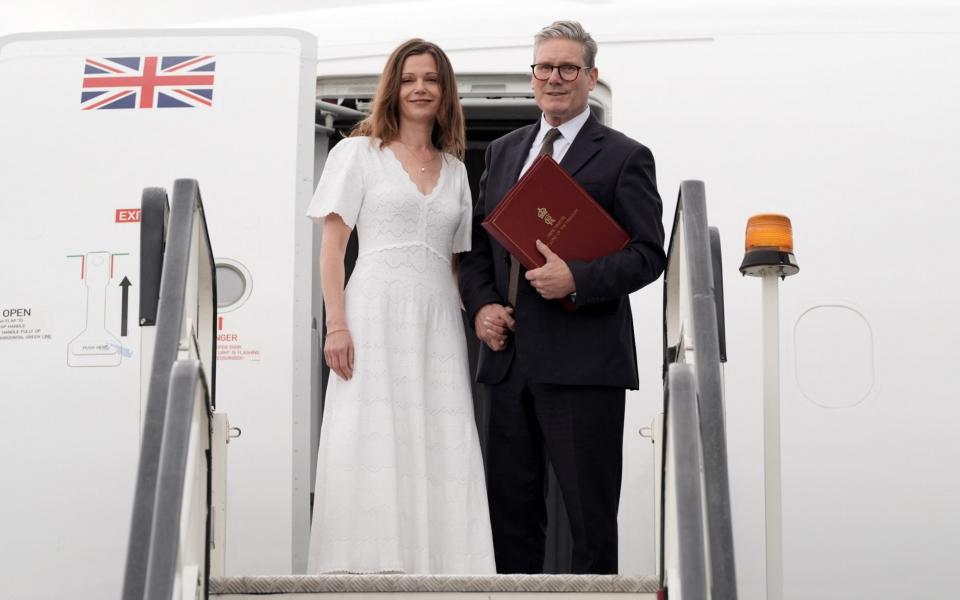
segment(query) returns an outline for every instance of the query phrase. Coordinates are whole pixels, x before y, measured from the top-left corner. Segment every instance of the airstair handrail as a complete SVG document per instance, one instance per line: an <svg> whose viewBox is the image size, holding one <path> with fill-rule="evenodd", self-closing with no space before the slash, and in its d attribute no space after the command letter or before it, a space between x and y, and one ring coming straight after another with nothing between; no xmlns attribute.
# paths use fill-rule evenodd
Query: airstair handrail
<svg viewBox="0 0 960 600"><path fill-rule="evenodd" d="M669 247L664 287L664 381L669 385L669 371L673 362L692 363L696 384L697 412L705 505L702 525L706 535L706 555L711 597L733 600L737 597L727 461L722 366L726 351L720 335L723 330L722 278L716 277L720 269L719 234L708 226L704 185L702 181L683 181L681 185ZM665 409L666 448L670 448L670 421L673 417L669 400ZM689 473L673 473L677 481L688 477ZM665 553L661 547L661 560L666 560ZM677 464L674 469L687 468ZM665 519L660 524L664 532Z"/></svg>
<svg viewBox="0 0 960 600"><path fill-rule="evenodd" d="M156 503L152 521L153 534L149 544L149 558L143 596L144 600L169 600L180 597L180 592L185 589L194 590L186 597L194 597L199 589L206 598L209 568L210 509L209 504L210 450L212 442L212 412L209 402L209 393L201 364L195 360L180 360L175 363L170 375L168 401L163 431L157 477Z"/></svg>
<svg viewBox="0 0 960 600"><path fill-rule="evenodd" d="M677 527L678 549L678 567L682 600L707 600L707 594L702 507L703 501L700 472L701 448L698 419L695 373L691 365L675 363L668 368L667 386L671 415L669 422L670 430L667 436L673 454L676 488L675 500L678 519Z"/></svg>
<svg viewBox="0 0 960 600"><path fill-rule="evenodd" d="M211 408L215 405L216 295L215 266L198 185L194 179L175 180L163 257L156 321L156 331L145 412L143 420L139 461L122 595L124 600L140 600L145 596L148 567L154 558L149 553L155 531L154 526L158 489L157 477L159 472L171 374L176 361L182 359L198 359L209 378L209 400ZM144 195L145 202L156 203L161 194L148 190ZM141 223L141 227L155 227L157 223ZM141 217L148 216L142 209Z"/></svg>
<svg viewBox="0 0 960 600"><path fill-rule="evenodd" d="M717 227L709 227L710 252L712 269L714 302L716 309L719 358L721 363L727 362L725 318L724 290L722 268L722 257L719 231Z"/></svg>
<svg viewBox="0 0 960 600"><path fill-rule="evenodd" d="M156 321L167 229L169 221L169 204L166 190L158 187L149 187L144 189L141 202L140 259L140 268L139 321L140 326L156 326Z"/></svg>

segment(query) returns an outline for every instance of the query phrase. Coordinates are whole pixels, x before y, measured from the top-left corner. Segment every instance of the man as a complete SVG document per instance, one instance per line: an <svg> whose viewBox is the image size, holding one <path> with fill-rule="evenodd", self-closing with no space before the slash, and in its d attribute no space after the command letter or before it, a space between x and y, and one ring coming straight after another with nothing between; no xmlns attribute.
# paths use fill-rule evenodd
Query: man
<svg viewBox="0 0 960 600"><path fill-rule="evenodd" d="M595 87L599 73L595 65L596 43L579 23L559 20L535 35L532 85L542 120L497 139L488 148L474 218L473 249L460 263L460 284L463 300L481 344L477 377L489 390L491 407L488 447L488 490L498 573L537 573L543 568L546 514L544 495L547 459L552 463L569 517L573 540L572 570L576 573L617 573L617 517L621 480L625 390L639 387L629 294L658 279L664 267L662 205L656 188L653 156L646 147L599 123L587 107L589 92ZM541 152L548 152L631 236L627 248L597 260L565 262L541 243L537 246L546 259L545 266L524 273L498 243L489 238L480 225ZM572 299L577 309L569 312L556 299Z"/></svg>

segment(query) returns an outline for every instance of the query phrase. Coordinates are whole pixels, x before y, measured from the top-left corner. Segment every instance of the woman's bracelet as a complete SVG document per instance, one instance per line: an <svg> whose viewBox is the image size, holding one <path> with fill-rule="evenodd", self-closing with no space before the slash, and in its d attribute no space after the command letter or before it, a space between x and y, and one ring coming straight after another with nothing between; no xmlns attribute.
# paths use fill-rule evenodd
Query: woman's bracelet
<svg viewBox="0 0 960 600"><path fill-rule="evenodd" d="M331 330L326 332L325 337L328 337L333 334L341 332L347 332L350 330L347 328L339 328L341 329L337 329Z"/></svg>

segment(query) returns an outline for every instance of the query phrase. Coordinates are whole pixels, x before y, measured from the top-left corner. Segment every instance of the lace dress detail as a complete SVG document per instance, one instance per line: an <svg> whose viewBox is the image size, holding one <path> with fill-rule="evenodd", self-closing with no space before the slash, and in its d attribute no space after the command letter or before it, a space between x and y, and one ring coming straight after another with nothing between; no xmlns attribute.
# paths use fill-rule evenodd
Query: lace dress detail
<svg viewBox="0 0 960 600"><path fill-rule="evenodd" d="M420 192L389 149L379 149L379 140L360 137L343 139L330 153L307 216L319 221L333 212L358 231L359 255L346 290L346 316L355 347L355 372L349 382L330 374L319 446L309 565L309 572L474 574L495 572L483 467L473 409L459 297L449 262L452 254L469 250L472 208L464 164L444 154L438 183L428 195Z"/></svg>

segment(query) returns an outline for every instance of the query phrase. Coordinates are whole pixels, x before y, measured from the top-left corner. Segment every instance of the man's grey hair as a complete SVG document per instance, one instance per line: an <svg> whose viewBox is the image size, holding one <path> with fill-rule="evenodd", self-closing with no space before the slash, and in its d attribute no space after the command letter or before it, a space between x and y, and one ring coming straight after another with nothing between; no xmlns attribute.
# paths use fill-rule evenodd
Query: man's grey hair
<svg viewBox="0 0 960 600"><path fill-rule="evenodd" d="M584 60L586 68L594 68L598 48L596 42L589 33L585 31L580 22L567 20L568 21L557 21L542 29L534 36L534 50L535 54L541 43L548 39L566 39L581 43L584 48Z"/></svg>

